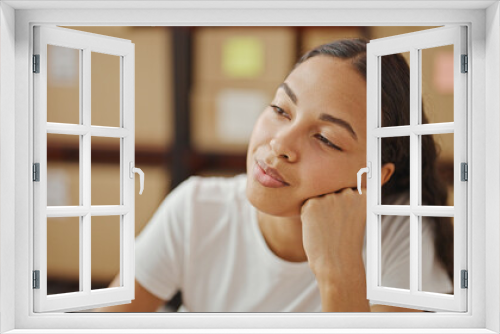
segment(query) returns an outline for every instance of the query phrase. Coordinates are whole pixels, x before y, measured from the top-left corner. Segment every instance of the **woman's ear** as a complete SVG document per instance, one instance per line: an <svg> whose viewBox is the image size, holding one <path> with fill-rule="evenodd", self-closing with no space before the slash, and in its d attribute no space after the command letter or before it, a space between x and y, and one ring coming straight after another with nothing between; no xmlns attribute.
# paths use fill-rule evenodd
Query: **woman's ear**
<svg viewBox="0 0 500 334"><path fill-rule="evenodd" d="M389 181L395 170L395 165L392 163L387 163L383 165L381 171L381 185L383 185L387 182Z"/></svg>

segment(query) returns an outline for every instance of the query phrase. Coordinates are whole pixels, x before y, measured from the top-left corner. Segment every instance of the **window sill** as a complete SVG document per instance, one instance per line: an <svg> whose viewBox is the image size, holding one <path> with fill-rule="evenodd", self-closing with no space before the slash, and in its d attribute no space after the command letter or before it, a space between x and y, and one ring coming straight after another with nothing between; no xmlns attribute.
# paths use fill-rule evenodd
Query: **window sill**
<svg viewBox="0 0 500 334"><path fill-rule="evenodd" d="M264 334L291 333L296 334L309 333L313 334L340 333L352 333L369 334L373 333L396 334L403 334L407 333L416 334L420 333L424 334L476 334L497 333L490 330L477 328L475 329L423 329L419 332L414 329L347 329L258 329L151 329L147 330L141 329L130 329L126 330L122 329L17 329L6 332L3 334L83 334L160 334L187 334L216 333L224 334L241 333L255 333Z"/></svg>

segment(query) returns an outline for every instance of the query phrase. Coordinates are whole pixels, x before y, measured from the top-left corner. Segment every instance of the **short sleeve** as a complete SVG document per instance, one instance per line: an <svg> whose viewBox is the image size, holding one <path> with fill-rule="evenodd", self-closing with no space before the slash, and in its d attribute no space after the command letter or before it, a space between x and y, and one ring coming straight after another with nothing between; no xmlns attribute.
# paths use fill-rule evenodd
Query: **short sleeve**
<svg viewBox="0 0 500 334"><path fill-rule="evenodd" d="M383 221L384 227L382 233L382 286L392 287L396 288L409 289L410 281L410 226L408 217L390 216L386 216L387 220ZM442 263L435 253L434 240L434 236L432 228L432 218L422 217L422 291L442 293L449 293L453 291L453 287L451 282Z"/></svg>
<svg viewBox="0 0 500 334"><path fill-rule="evenodd" d="M410 224L409 217L397 216L384 216L382 219L381 268L382 272L381 274L382 286L396 288L409 289L409 285L410 277L409 273L410 267L410 240L409 236L410 230Z"/></svg>
<svg viewBox="0 0 500 334"><path fill-rule="evenodd" d="M439 259L434 244L434 234L431 226L432 218L422 217L423 224L422 259L422 291L450 294L453 294L454 289L452 281L448 275L445 267Z"/></svg>
<svg viewBox="0 0 500 334"><path fill-rule="evenodd" d="M193 186L194 178L190 178L172 191L162 202L144 229L136 239L135 251L136 257L136 279L143 287L154 295L164 300L169 300L182 286L182 277L186 240L187 230L189 226L189 204Z"/></svg>

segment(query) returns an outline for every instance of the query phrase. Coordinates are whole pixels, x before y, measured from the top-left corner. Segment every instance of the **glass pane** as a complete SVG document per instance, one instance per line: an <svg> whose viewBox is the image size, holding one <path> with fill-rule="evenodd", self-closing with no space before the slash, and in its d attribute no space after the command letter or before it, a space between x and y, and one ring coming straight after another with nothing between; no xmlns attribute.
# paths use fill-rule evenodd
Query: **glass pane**
<svg viewBox="0 0 500 334"><path fill-rule="evenodd" d="M121 201L120 194L120 143L121 139L119 138L91 137L91 196L91 205L120 205Z"/></svg>
<svg viewBox="0 0 500 334"><path fill-rule="evenodd" d="M79 169L79 136L75 135L47 134L47 206L77 206L80 204L79 197L80 182Z"/></svg>
<svg viewBox="0 0 500 334"><path fill-rule="evenodd" d="M410 216L388 216L381 216L381 286L388 287L406 289L410 288Z"/></svg>
<svg viewBox="0 0 500 334"><path fill-rule="evenodd" d="M421 73L421 84L424 115L422 117L421 124L433 123L450 122L454 122L454 56L453 54L454 50L453 45L444 46L421 50L421 64L422 68Z"/></svg>
<svg viewBox="0 0 500 334"><path fill-rule="evenodd" d="M55 294L80 291L79 272L79 250L80 217L66 217L62 218L58 217L56 218L47 218L47 294Z"/></svg>
<svg viewBox="0 0 500 334"><path fill-rule="evenodd" d="M422 258L421 262L422 270L422 291L453 294L453 278L454 250L453 246L454 240L454 231L453 218L447 217L420 217L421 221L421 239Z"/></svg>
<svg viewBox="0 0 500 334"><path fill-rule="evenodd" d="M381 164L381 176L382 194L381 205L409 205L410 177L410 136L403 136L397 137L381 138L381 151L382 155ZM392 175L390 164L394 165Z"/></svg>
<svg viewBox="0 0 500 334"><path fill-rule="evenodd" d="M409 68L410 60L410 52L403 52L403 53L381 56L381 75L382 79L381 88L381 126L384 127L410 125L410 72Z"/></svg>
<svg viewBox="0 0 500 334"><path fill-rule="evenodd" d="M92 98L91 105L92 110L91 117L91 125L120 127L120 57L116 56L92 52L91 59L92 64L91 79L91 94Z"/></svg>
<svg viewBox="0 0 500 334"><path fill-rule="evenodd" d="M425 135L421 136L422 146L422 164L421 168L422 178L422 199L421 203L425 205L454 206L453 192L454 180L454 133L449 134Z"/></svg>
<svg viewBox="0 0 500 334"><path fill-rule="evenodd" d="M92 247L91 252L91 289L107 288L117 274L119 277L120 265L120 216L91 216L91 243Z"/></svg>
<svg viewBox="0 0 500 334"><path fill-rule="evenodd" d="M79 124L80 120L80 50L57 46L49 45L47 47L47 121L51 122Z"/></svg>

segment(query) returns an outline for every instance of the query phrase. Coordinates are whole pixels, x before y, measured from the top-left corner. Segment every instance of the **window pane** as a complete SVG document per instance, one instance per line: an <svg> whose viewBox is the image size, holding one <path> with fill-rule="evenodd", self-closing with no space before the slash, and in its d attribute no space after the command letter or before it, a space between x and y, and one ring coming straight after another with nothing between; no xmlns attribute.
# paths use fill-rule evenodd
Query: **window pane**
<svg viewBox="0 0 500 334"><path fill-rule="evenodd" d="M80 205L79 194L80 185L79 176L79 136L73 135L47 134L47 206L76 206Z"/></svg>
<svg viewBox="0 0 500 334"><path fill-rule="evenodd" d="M431 123L454 122L454 56L453 54L454 50L453 45L444 46L421 50L421 64L422 68L421 72L422 76L421 88L423 103L423 107L426 117L422 117L421 124Z"/></svg>
<svg viewBox="0 0 500 334"><path fill-rule="evenodd" d="M453 218L447 217L421 217L422 238L419 239L422 241L422 259L421 263L422 267L422 291L453 294L453 283L452 283L454 259L454 251L453 247L454 239L454 231Z"/></svg>
<svg viewBox="0 0 500 334"><path fill-rule="evenodd" d="M422 199L421 203L425 205L454 206L453 188L454 184L454 133L449 134L425 135L421 136L422 146L422 164L421 168L422 174Z"/></svg>
<svg viewBox="0 0 500 334"><path fill-rule="evenodd" d="M121 201L120 194L120 144L121 138L92 137L91 140L92 151L91 156L91 201L92 205L120 205Z"/></svg>
<svg viewBox="0 0 500 334"><path fill-rule="evenodd" d="M91 79L91 97L92 95L91 106L92 110L91 117L91 125L105 126L120 127L120 57L116 56L92 52L91 60L92 64Z"/></svg>
<svg viewBox="0 0 500 334"><path fill-rule="evenodd" d="M410 125L410 74L409 70L410 58L410 52L403 52L403 53L381 56L381 77L382 81L381 86L381 97L380 101L381 107L381 127ZM394 78L400 78L400 80L394 80Z"/></svg>
<svg viewBox="0 0 500 334"><path fill-rule="evenodd" d="M388 216L381 216L381 280L381 286L388 287L406 289L410 288L410 216Z"/></svg>
<svg viewBox="0 0 500 334"><path fill-rule="evenodd" d="M80 217L66 217L62 218L58 217L56 218L47 218L47 294L55 294L80 291L79 280L79 260L80 244L79 240L80 228Z"/></svg>
<svg viewBox="0 0 500 334"><path fill-rule="evenodd" d="M119 275L120 267L120 216L91 216L91 242L92 246L91 255L91 289L107 288L116 275Z"/></svg>
<svg viewBox="0 0 500 334"><path fill-rule="evenodd" d="M47 121L52 122L78 124L80 123L80 50L57 46L49 45L47 47Z"/></svg>
<svg viewBox="0 0 500 334"><path fill-rule="evenodd" d="M405 197L409 198L410 184L410 136L403 136L401 137L397 137L381 138L381 151L382 155L381 164L382 205L409 205L409 202L405 203ZM388 176L391 172L390 164L394 164L394 171L390 177Z"/></svg>

